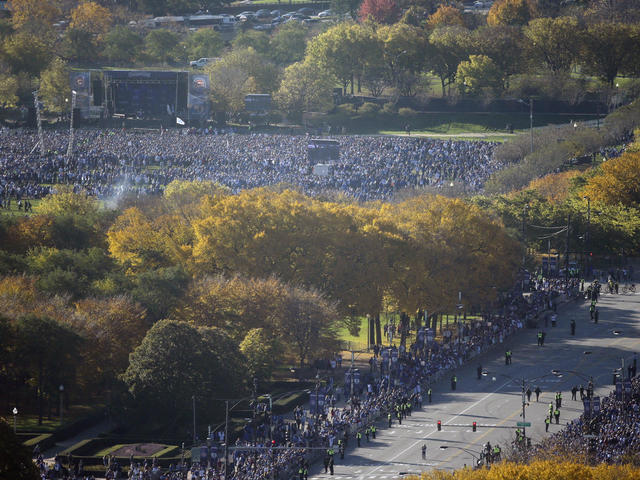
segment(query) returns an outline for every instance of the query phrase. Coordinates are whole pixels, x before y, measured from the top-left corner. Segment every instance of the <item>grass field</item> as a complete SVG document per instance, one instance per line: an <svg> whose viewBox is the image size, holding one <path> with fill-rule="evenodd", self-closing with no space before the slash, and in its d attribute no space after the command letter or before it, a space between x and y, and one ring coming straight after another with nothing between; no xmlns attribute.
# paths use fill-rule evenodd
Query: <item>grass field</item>
<svg viewBox="0 0 640 480"><path fill-rule="evenodd" d="M345 326L341 326L338 330L338 338L342 343L342 347L346 350L366 350L368 342L367 321L366 317L360 317L360 329L358 335L351 334ZM384 333L385 327L392 318L396 324L399 320L399 314L383 314L381 317L381 325L383 337L383 341L386 345L388 341ZM456 315L444 315L442 321L442 327L446 329L447 326L455 322ZM408 344L414 342L416 337L416 331L412 330L408 338ZM480 317L472 315L467 315L466 321L469 322ZM440 327L440 322L438 322L436 335L439 336L441 334ZM399 344L399 338L394 338L394 344ZM459 316L458 320L463 320Z"/></svg>
<svg viewBox="0 0 640 480"><path fill-rule="evenodd" d="M20 408L18 407L19 413L16 420L17 430L25 432L53 432L61 426L59 416L52 415L49 419L45 413L42 425L38 425L38 416L31 413L25 415L20 413ZM103 408L105 405L94 405L90 406L82 405L72 405L69 409L65 409L63 417L63 425L70 424L77 420L88 416ZM12 425L13 420L12 417L10 420Z"/></svg>
<svg viewBox="0 0 640 480"><path fill-rule="evenodd" d="M408 116L395 115L385 117L383 122L380 117L366 118L355 117L350 123L350 133L371 134L406 135L405 126L410 125L412 135L423 136L445 136L460 139L489 139L499 141L503 141L514 136L506 130L507 124L513 125L514 134L529 131L529 113L473 113L426 112ZM594 120L596 115L585 115L579 116L567 114L541 114L534 117L534 128L550 125L559 125L568 124L573 120L583 121Z"/></svg>

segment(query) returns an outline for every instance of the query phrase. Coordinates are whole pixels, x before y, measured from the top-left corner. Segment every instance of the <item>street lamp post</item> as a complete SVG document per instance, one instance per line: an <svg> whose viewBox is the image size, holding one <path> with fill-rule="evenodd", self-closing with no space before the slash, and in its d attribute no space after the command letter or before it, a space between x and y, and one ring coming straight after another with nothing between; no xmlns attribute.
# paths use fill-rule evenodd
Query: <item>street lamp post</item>
<svg viewBox="0 0 640 480"><path fill-rule="evenodd" d="M518 102L529 106L530 126L530 151L532 154L534 150L533 129L533 99L534 98L530 97L528 102L525 101L521 99L518 99Z"/></svg>
<svg viewBox="0 0 640 480"><path fill-rule="evenodd" d="M67 158L71 158L73 154L74 142L74 111L76 107L76 103L77 93L75 90L72 90L71 114L70 117L70 125L69 140L67 152Z"/></svg>
<svg viewBox="0 0 640 480"><path fill-rule="evenodd" d="M586 251L587 257L586 264L586 275L590 275L591 271L591 263L590 240L590 217L591 213L590 202L590 198L591 197L587 196L582 197L587 200L587 218L586 243Z"/></svg>
<svg viewBox="0 0 640 480"><path fill-rule="evenodd" d="M60 400L60 426L62 426L63 422L63 399L64 389L64 385L61 384L59 387L60 396L59 394Z"/></svg>
<svg viewBox="0 0 640 480"><path fill-rule="evenodd" d="M17 431L17 420L18 410L15 406L12 411L13 415L14 422L13 423L14 435Z"/></svg>
<svg viewBox="0 0 640 480"><path fill-rule="evenodd" d="M451 449L455 449L463 451L469 454L475 462L474 465L475 466L479 465L480 456L480 452L476 452L472 450L462 447L454 446L442 445L439 447L441 450L445 450L451 448Z"/></svg>

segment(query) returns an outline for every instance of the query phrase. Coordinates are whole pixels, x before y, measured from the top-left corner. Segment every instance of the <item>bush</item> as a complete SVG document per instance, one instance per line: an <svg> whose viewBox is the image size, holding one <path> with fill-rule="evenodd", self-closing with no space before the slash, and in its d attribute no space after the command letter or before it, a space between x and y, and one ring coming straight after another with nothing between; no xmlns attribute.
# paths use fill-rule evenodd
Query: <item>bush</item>
<svg viewBox="0 0 640 480"><path fill-rule="evenodd" d="M388 115L393 115L397 112L395 104L392 102L386 102L383 106L381 110L382 113Z"/></svg>
<svg viewBox="0 0 640 480"><path fill-rule="evenodd" d="M398 110L398 115L405 118L414 117L418 114L417 113L416 111L410 108L404 107L403 107Z"/></svg>
<svg viewBox="0 0 640 480"><path fill-rule="evenodd" d="M357 113L354 105L349 103L345 103L347 104L342 104L337 106L337 113L342 115L349 116L355 116Z"/></svg>
<svg viewBox="0 0 640 480"><path fill-rule="evenodd" d="M371 102L366 102L359 108L358 112L363 116L372 116L376 114L380 111L380 106L375 103Z"/></svg>

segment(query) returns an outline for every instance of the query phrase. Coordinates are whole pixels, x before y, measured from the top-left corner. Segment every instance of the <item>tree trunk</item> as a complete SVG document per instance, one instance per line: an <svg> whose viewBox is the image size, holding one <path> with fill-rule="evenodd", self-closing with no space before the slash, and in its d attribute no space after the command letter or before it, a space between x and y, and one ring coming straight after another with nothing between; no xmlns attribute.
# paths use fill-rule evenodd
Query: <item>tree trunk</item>
<svg viewBox="0 0 640 480"><path fill-rule="evenodd" d="M445 88L445 82L444 78L441 78L442 95L443 99L446 95Z"/></svg>
<svg viewBox="0 0 640 480"><path fill-rule="evenodd" d="M351 74L350 85L351 94L353 97L354 93L354 77L353 73Z"/></svg>
<svg viewBox="0 0 640 480"><path fill-rule="evenodd" d="M375 323L376 341L376 345L382 345L382 339L381 328L380 315L378 312L375 317Z"/></svg>

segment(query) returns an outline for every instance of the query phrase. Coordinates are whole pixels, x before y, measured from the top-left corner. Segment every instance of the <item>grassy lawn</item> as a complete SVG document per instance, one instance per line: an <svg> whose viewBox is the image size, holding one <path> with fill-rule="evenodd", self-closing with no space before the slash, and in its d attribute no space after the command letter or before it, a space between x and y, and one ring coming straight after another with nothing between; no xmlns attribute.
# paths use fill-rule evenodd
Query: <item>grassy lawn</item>
<svg viewBox="0 0 640 480"><path fill-rule="evenodd" d="M30 211L27 215L23 210L18 210L17 202L14 197L11 202L11 205L10 209L0 209L0 215L13 216L19 216L30 215L31 213ZM33 207L33 213L37 213L37 209L41 201L40 199L29 199Z"/></svg>
<svg viewBox="0 0 640 480"><path fill-rule="evenodd" d="M45 413L42 425L38 425L38 416L30 413L25 415L19 413L17 417L17 427L18 431L27 432L53 432L61 426L59 416L53 415L49 419ZM72 405L69 409L65 409L63 417L63 425L67 425L92 414L105 407L103 405ZM12 425L13 418L9 419Z"/></svg>
<svg viewBox="0 0 640 480"><path fill-rule="evenodd" d="M432 136L444 135L458 138L463 137L477 140L482 138L504 140L513 136L506 130L506 124L512 124L515 133L527 132L529 128L529 113L473 113L426 112L408 116L399 115L369 118L355 117L351 120L349 133L372 134L405 135L405 125L411 125L411 135L424 136ZM534 113L534 128L551 124L568 124L572 120L585 121L595 119L595 115L583 115L579 116L566 114L541 114L537 116Z"/></svg>
<svg viewBox="0 0 640 480"><path fill-rule="evenodd" d="M363 350L367 348L368 334L367 329L368 327L366 317L360 317L360 329L358 335L351 334L345 326L341 326L338 330L338 338L342 343L344 349ZM381 314L381 325L383 337L383 341L386 345L388 341L383 331L391 318L397 324L399 320L399 314ZM452 315L444 315L442 321L442 327L446 329L447 325L453 325L457 316ZM407 340L408 345L415 341L417 332L413 328ZM481 317L467 314L466 322L470 322ZM438 321L436 334L440 336L440 321ZM399 338L394 338L394 344L399 344ZM461 315L457 319L462 320Z"/></svg>

